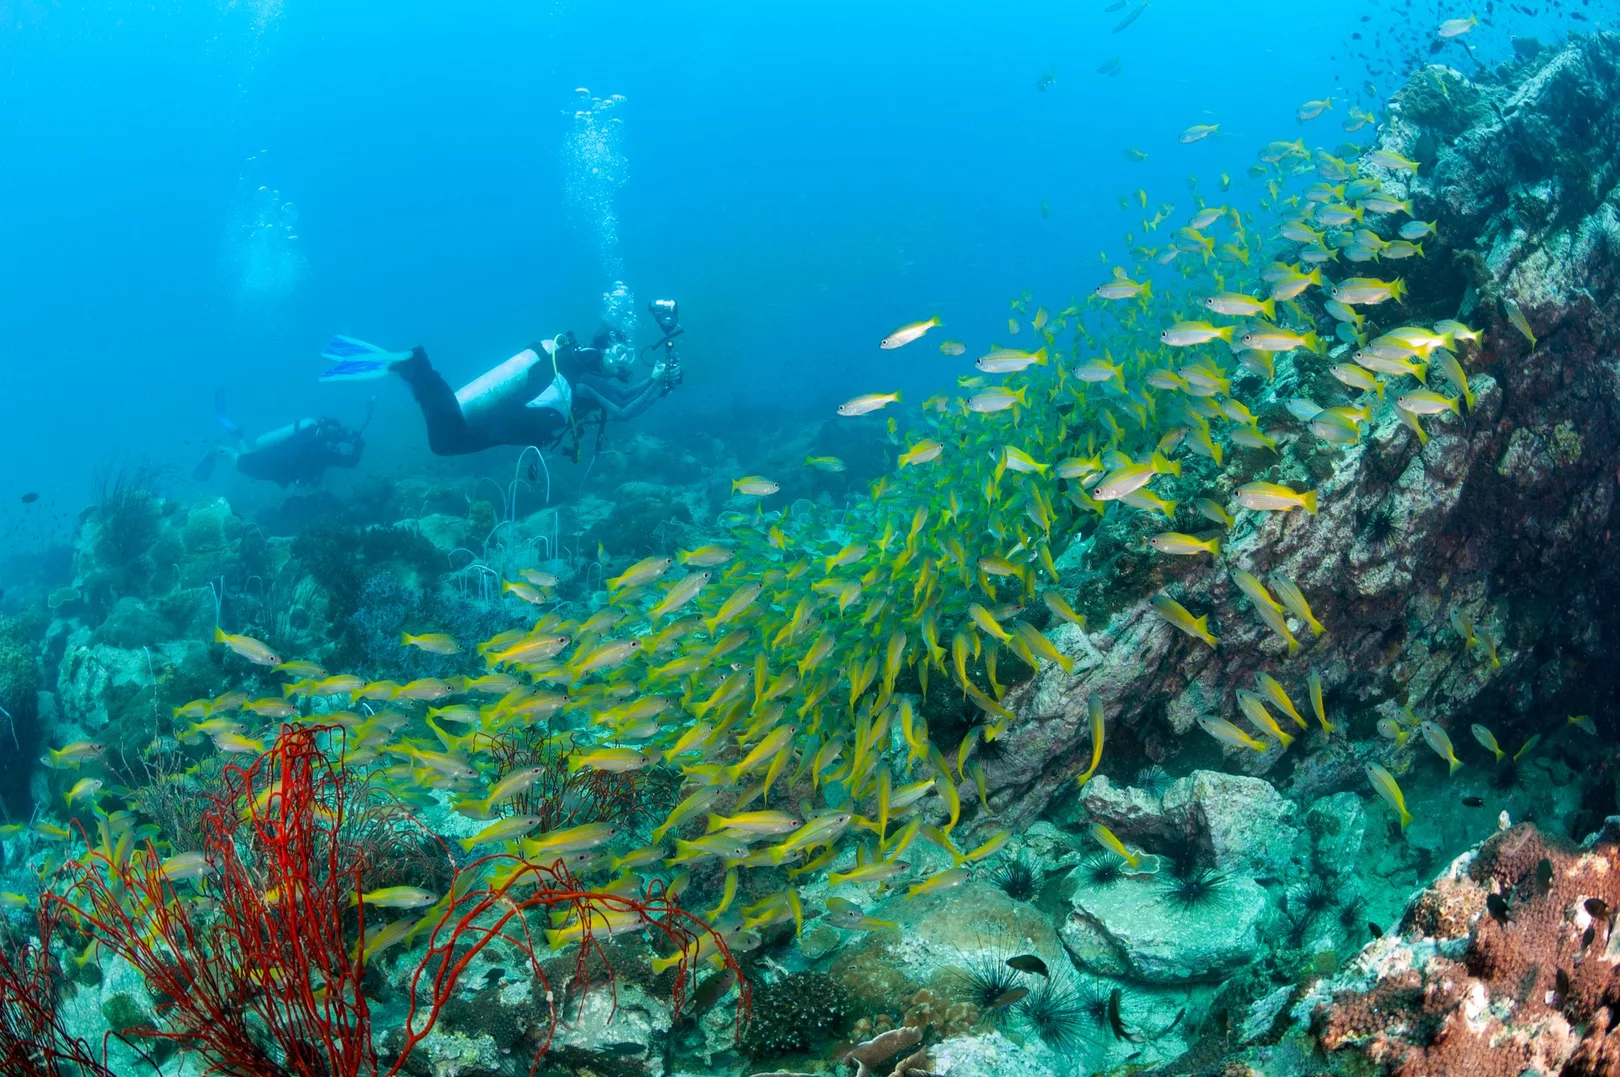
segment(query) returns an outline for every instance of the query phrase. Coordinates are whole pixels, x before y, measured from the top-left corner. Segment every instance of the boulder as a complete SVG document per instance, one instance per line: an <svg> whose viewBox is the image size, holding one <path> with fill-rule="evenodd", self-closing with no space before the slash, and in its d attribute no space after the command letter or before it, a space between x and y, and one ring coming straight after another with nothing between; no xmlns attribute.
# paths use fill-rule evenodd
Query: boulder
<svg viewBox="0 0 1620 1077"><path fill-rule="evenodd" d="M1322 798L1311 805L1306 814L1306 826L1311 838L1314 866L1318 872L1331 875L1353 872L1361 852L1367 824L1365 809L1361 798L1354 793L1344 792Z"/></svg>
<svg viewBox="0 0 1620 1077"><path fill-rule="evenodd" d="M1166 892L1166 883L1154 876L1138 876L1101 886L1080 885L1071 899L1071 912L1059 930L1064 945L1077 964L1099 975L1122 977L1155 984L1173 984L1224 978L1261 956L1260 928L1270 906L1267 892L1249 877L1228 877L1209 898L1190 909L1180 908Z"/></svg>
<svg viewBox="0 0 1620 1077"><path fill-rule="evenodd" d="M1289 875L1301 831L1294 822L1299 808L1263 779L1200 769L1172 784L1163 797L1163 815L1179 824L1185 834L1201 836L1212 855L1216 868L1259 879L1280 879Z"/></svg>

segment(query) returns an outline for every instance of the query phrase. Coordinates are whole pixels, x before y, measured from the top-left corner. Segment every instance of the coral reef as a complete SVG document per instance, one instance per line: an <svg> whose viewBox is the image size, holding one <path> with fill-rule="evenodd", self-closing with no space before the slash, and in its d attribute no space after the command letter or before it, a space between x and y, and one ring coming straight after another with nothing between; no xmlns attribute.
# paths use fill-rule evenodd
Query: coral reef
<svg viewBox="0 0 1620 1077"><path fill-rule="evenodd" d="M838 1038L846 1031L852 1015L850 995L831 978L822 973L800 972L755 987L751 1016L740 1048L753 1060L766 1060L805 1052L821 1042Z"/></svg>

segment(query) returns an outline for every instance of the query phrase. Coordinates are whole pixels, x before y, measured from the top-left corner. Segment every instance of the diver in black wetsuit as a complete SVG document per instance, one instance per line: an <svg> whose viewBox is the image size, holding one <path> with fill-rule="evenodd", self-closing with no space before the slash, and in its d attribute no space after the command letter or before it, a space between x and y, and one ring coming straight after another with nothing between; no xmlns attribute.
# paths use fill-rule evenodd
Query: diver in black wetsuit
<svg viewBox="0 0 1620 1077"><path fill-rule="evenodd" d="M251 478L274 482L284 488L290 485L318 486L327 468L353 468L358 466L365 447L363 431L372 416L369 408L366 420L359 429L350 430L337 419L326 417L301 419L232 448L221 445L212 446L194 469L193 480L204 481L211 476L218 457L224 455L233 457L238 472ZM241 430L224 414L223 397L216 399L217 418L226 431L241 439Z"/></svg>
<svg viewBox="0 0 1620 1077"><path fill-rule="evenodd" d="M674 301L659 300L650 307L665 336L647 349L663 348L647 379L632 380L631 371L637 357L621 334L602 329L588 348L580 346L571 332L532 345L456 391L431 364L424 348L416 347L409 354L390 353L350 338L336 337L324 355L339 362L322 380L356 380L395 372L407 383L424 416L430 450L441 456L463 455L502 445L552 448L571 435L571 453L577 460L581 429L591 423L604 424L636 417L682 382L682 374L673 339L682 333Z"/></svg>

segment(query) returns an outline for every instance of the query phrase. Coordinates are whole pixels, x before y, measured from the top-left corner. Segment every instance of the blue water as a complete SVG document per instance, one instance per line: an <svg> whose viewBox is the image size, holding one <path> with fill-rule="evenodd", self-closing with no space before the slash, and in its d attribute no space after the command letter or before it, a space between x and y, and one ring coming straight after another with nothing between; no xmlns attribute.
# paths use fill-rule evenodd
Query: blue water
<svg viewBox="0 0 1620 1077"><path fill-rule="evenodd" d="M0 3L0 400L0 535L10 553L65 539L101 468L135 458L170 467L175 493L267 497L228 471L195 488L185 477L211 439L216 388L250 435L305 415L331 414L355 424L378 397L364 472L509 466L509 452L447 466L428 455L416 409L400 384L317 385L320 344L339 331L397 348L422 343L455 385L545 335L596 328L603 292L621 273L639 302L669 294L682 301L687 384L644 420L651 430L676 431L726 415L824 414L857 391L928 392L957 373L930 344L890 353L875 345L895 325L939 313L944 335L981 344L1003 339L1009 299L1027 291L1054 308L1089 293L1124 250L1123 236L1164 201L1191 209L1190 174L1207 200L1251 206L1260 192L1242 180L1257 145L1301 132L1293 113L1304 99L1335 95L1334 126L1367 80L1367 65L1344 47L1349 34L1384 69L1456 9L1157 0L1124 32L1102 3L512 3L463 6L335 0ZM575 88L623 96L609 176L581 170ZM1506 8L1469 38L1482 55L1506 56L1507 36L1535 22ZM1217 137L1181 146L1175 136L1192 123L1220 123ZM1117 78L1094 72L1113 55L1124 65ZM1229 196L1214 187L1223 169L1236 180ZM1467 68L1460 50L1438 58Z"/></svg>

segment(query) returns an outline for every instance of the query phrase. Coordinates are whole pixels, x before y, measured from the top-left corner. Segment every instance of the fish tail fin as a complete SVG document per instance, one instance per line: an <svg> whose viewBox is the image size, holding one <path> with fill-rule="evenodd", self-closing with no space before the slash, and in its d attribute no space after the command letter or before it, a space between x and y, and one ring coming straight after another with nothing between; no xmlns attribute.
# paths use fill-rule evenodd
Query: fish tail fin
<svg viewBox="0 0 1620 1077"><path fill-rule="evenodd" d="M710 833L717 831L728 825L728 821L716 814L710 813L707 818L707 832Z"/></svg>
<svg viewBox="0 0 1620 1077"><path fill-rule="evenodd" d="M1220 539L1217 537L1208 540L1207 547L1208 551L1213 555L1219 555L1220 549Z"/></svg>
<svg viewBox="0 0 1620 1077"><path fill-rule="evenodd" d="M1152 298L1152 290L1151 281L1144 281L1138 294L1147 298Z"/></svg>
<svg viewBox="0 0 1620 1077"><path fill-rule="evenodd" d="M1309 331L1302 335L1302 339L1307 350L1318 353L1322 352L1322 343L1318 335L1313 331Z"/></svg>
<svg viewBox="0 0 1620 1077"><path fill-rule="evenodd" d="M1277 733L1280 741L1284 748L1291 746L1294 741L1294 737L1279 727Z"/></svg>
<svg viewBox="0 0 1620 1077"><path fill-rule="evenodd" d="M1267 298L1260 303L1260 309L1269 321L1275 321L1275 298Z"/></svg>
<svg viewBox="0 0 1620 1077"><path fill-rule="evenodd" d="M1414 364L1412 371L1413 375L1422 385L1426 386L1428 370L1426 364Z"/></svg>
<svg viewBox="0 0 1620 1077"><path fill-rule="evenodd" d="M1449 768L1448 772L1448 776L1453 775L1462 765L1461 761L1453 755L1448 761Z"/></svg>
<svg viewBox="0 0 1620 1077"><path fill-rule="evenodd" d="M1317 491L1310 490L1301 495L1301 503L1303 508L1311 515L1316 515L1318 508Z"/></svg>
<svg viewBox="0 0 1620 1077"><path fill-rule="evenodd" d="M1400 810L1400 826L1403 831L1413 818L1403 805Z"/></svg>
<svg viewBox="0 0 1620 1077"><path fill-rule="evenodd" d="M1215 335L1227 343L1231 343L1233 338L1234 327L1230 326L1224 326L1219 329Z"/></svg>

